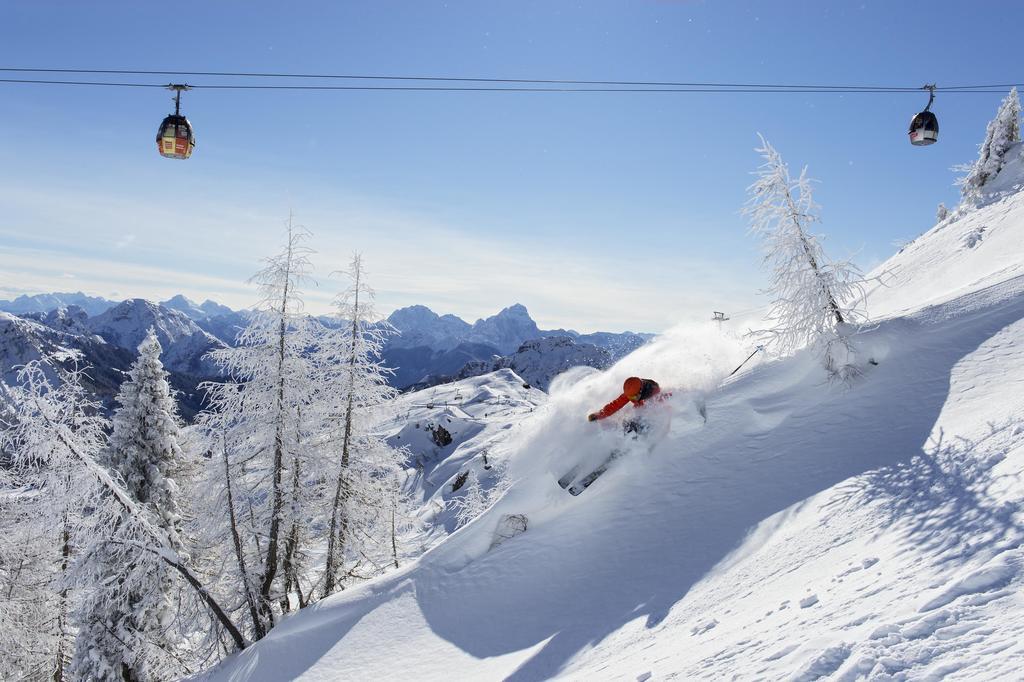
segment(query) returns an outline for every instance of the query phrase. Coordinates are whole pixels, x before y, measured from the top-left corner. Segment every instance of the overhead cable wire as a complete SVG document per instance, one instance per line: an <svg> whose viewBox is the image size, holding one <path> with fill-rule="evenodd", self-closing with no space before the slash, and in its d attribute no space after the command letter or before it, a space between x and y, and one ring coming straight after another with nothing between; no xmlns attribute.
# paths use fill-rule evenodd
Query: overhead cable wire
<svg viewBox="0 0 1024 682"><path fill-rule="evenodd" d="M918 92L923 89L919 86L821 85L762 83L727 83L658 81L542 79L407 75L329 74L255 72L100 69L28 68L0 67L0 72L15 73L55 73L109 75L133 75L297 79L457 82L523 84L609 86L667 88L704 88L729 91L795 91L850 92L858 91L899 92ZM995 88L1024 87L1024 84L990 84L937 87L935 91L946 92L966 90L974 91ZM78 84L79 82L53 81L54 84ZM25 82L29 81L9 79L0 82Z"/></svg>
<svg viewBox="0 0 1024 682"><path fill-rule="evenodd" d="M766 93L787 94L919 94L922 89L864 89L860 88L852 89L833 88L813 89L802 86L788 86L745 88L687 87L582 87L464 86L360 85L256 85L234 84L187 84L190 90L280 90L303 91L367 91L478 92L581 93L585 92L604 93L727 93L750 94ZM101 81L80 81L29 79L0 79L1 83L109 87L168 88L170 84ZM1005 90L964 90L942 91L948 94L977 94L990 93L1003 94Z"/></svg>

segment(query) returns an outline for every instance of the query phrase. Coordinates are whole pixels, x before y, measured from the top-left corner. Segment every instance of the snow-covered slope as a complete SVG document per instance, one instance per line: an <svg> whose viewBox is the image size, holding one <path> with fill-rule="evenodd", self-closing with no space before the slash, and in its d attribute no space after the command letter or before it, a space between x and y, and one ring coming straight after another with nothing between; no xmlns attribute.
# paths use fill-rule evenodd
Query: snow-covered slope
<svg viewBox="0 0 1024 682"><path fill-rule="evenodd" d="M97 336L80 333L81 316L62 308L40 316L48 319L54 326L32 319L23 318L4 312L0 313L0 380L9 385L16 384L18 369L29 362L50 356L70 367L76 365L89 368L82 383L109 409L113 404L113 398L135 354L106 343Z"/></svg>
<svg viewBox="0 0 1024 682"><path fill-rule="evenodd" d="M265 639L209 674L209 680L459 679L686 680L1019 679L1024 655L1024 273L1018 270L1024 235L1020 195L1009 194L939 225L886 263L890 286L873 291L868 305L877 323L856 337L859 348L878 362L851 386L829 385L819 364L808 353L756 366L722 382L747 349L713 327L674 330L630 355L606 373L576 369L552 383L550 399L491 452L508 463L513 486L490 510L402 569L313 606L282 623ZM653 376L672 391L672 431L651 450L623 441L612 423L587 424L583 415L612 396L627 374ZM570 497L555 482L573 465L595 466L615 447L628 453L580 497ZM529 519L525 533L492 547L502 517L515 513ZM966 247L964 237L983 224L982 243ZM706 404L706 423L694 403Z"/></svg>
<svg viewBox="0 0 1024 682"><path fill-rule="evenodd" d="M542 391L527 386L522 378L508 368L482 376L477 376L400 396L396 402L394 419L381 427L390 445L408 448L410 475L405 488L418 503L417 516L423 524L425 535L410 540L421 547L430 546L455 530L456 521L451 502L466 481L466 475L475 476L486 491L493 488L505 472L504 445L518 434L518 424L531 415L547 401L547 395Z"/></svg>
<svg viewBox="0 0 1024 682"><path fill-rule="evenodd" d="M1018 143L1007 154L1008 161L1000 173L986 187L988 200L979 208L961 208L950 213L949 217L907 245L870 275L882 282L873 287L869 309L873 317L885 316L944 301L1006 280L1024 273L1024 192L1019 191L1024 185L1024 143Z"/></svg>

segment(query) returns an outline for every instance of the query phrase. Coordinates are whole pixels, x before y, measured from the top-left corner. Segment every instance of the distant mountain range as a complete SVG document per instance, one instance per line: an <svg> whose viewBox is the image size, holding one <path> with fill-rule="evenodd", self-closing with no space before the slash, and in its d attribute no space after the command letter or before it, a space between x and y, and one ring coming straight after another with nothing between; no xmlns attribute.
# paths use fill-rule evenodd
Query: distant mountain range
<svg viewBox="0 0 1024 682"><path fill-rule="evenodd" d="M545 390L555 368L565 369L574 364L603 368L646 343L653 335L634 332L581 334L573 330L540 330L523 305L515 304L490 317L478 320L472 326L454 315L440 316L420 304L397 310L386 320L400 333L390 339L384 350L385 364L396 369L393 384L400 388L421 388L492 371L506 366ZM557 342L523 345L540 339L561 339ZM539 360L540 356L547 356L547 364Z"/></svg>
<svg viewBox="0 0 1024 682"><path fill-rule="evenodd" d="M117 302L98 297L89 296L80 291L73 293L53 293L33 295L22 295L11 301L0 301L0 311L21 315L29 313L46 313L66 306L76 306L85 311L88 316L97 315L114 306Z"/></svg>
<svg viewBox="0 0 1024 682"><path fill-rule="evenodd" d="M183 414L192 414L201 407L202 398L196 386L217 376L217 367L205 356L210 350L234 344L239 331L247 325L248 314L208 300L199 305L181 294L159 303L137 298L116 302L78 292L20 296L12 301L0 301L0 310L10 314L0 317L0 356L7 381L13 380L13 368L37 356L43 349L68 348L80 351L97 375L97 395L109 403L147 330L153 326L164 349L162 359L176 388L182 392ZM384 363L395 371L390 382L398 389L420 388L510 367L537 388L546 389L552 377L572 366L581 365L603 368L642 345L654 335L628 332L581 334L572 330L540 330L523 305L515 304L471 324L453 315L438 315L422 304L395 310L385 321L398 332L389 336L383 352ZM337 319L320 318L326 325L338 325Z"/></svg>

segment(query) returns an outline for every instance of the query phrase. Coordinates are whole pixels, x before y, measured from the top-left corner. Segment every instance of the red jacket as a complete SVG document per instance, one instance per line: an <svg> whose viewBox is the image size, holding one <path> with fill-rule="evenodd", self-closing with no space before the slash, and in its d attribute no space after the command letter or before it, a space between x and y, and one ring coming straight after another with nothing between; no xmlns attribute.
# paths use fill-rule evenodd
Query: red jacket
<svg viewBox="0 0 1024 682"><path fill-rule="evenodd" d="M637 408L644 406L645 402L652 399L660 401L670 396L670 393L662 394L660 387L654 380L645 380L645 386L641 393L641 399L634 402L634 407ZM595 414L597 419L603 419L612 415L624 407L627 403L631 402L624 393L606 405L599 411Z"/></svg>

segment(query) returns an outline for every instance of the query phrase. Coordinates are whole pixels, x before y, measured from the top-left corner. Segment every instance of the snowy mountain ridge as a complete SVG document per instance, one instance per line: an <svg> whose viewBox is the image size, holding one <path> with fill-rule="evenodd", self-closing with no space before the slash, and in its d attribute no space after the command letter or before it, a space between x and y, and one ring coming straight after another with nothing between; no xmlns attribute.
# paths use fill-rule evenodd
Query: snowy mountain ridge
<svg viewBox="0 0 1024 682"><path fill-rule="evenodd" d="M113 397L133 357L132 353L112 346L95 335L80 333L81 319L75 317L73 312L69 315L62 315L58 312L51 312L46 316L59 318L59 322L44 323L40 321L0 311L0 365L3 369L0 378L6 385L14 385L17 381L18 370L26 364L44 357L53 357L70 367L77 365L89 367L84 383L108 409L113 405ZM66 314L70 309L62 309Z"/></svg>
<svg viewBox="0 0 1024 682"><path fill-rule="evenodd" d="M268 637L202 678L210 680L452 679L787 679L792 680L1017 679L1024 656L1024 276L1024 194L1010 192L942 221L875 271L887 279L868 294L874 323L855 336L856 347L879 363L848 387L829 384L817 360L808 351L771 362L757 361L733 378L725 376L749 351L736 338L711 326L674 329L626 357L605 373L577 370L554 381L546 405L509 425L516 432L491 451L506 462L513 485L488 511L401 569L324 601L279 625ZM653 376L673 392L670 435L649 450L624 442L613 424L587 424L583 415L616 394L623 375ZM572 465L594 466L612 449L625 447L628 454L578 498L569 496L554 481ZM528 519L524 533L495 546L495 534L509 514ZM1015 187L1021 177L1009 163L997 180ZM379 642L403 641L401 656Z"/></svg>
<svg viewBox="0 0 1024 682"><path fill-rule="evenodd" d="M515 303L492 316L478 320L472 325L451 314L438 315L425 306L415 305L396 310L385 320L399 333L388 336L383 355L386 364L396 370L391 383L400 389L435 384L442 378L480 374L485 366L513 366L511 358L525 342L553 336L570 337L578 344L589 344L608 351L612 360L619 359L647 342L654 335L648 334L598 332L584 335L572 330L540 330L524 306ZM208 299L201 304L179 294L159 303L151 303L149 312L137 316L137 324L149 325L167 313L160 313L156 307L182 314L218 342L233 346L238 333L248 324L248 312L234 310ZM82 301L92 307L82 308L89 317L97 317L125 304L88 297L80 294L43 294L31 297L22 296L7 305L17 314L26 315L66 331L72 317L84 323L72 300ZM175 371L208 373L212 368L190 354L204 344L198 339L180 352L165 354ZM116 329L105 326L105 332L117 345L121 336L140 339L146 328L128 330L123 318ZM584 345L576 353L583 363L602 367L609 364L600 351L590 350ZM187 323L179 319L170 323L163 345L173 337L176 345ZM79 333L95 333L89 323L77 325ZM329 327L338 323L335 318L319 317L320 321ZM139 310L143 299L128 299ZM543 384L540 373L533 381ZM72 309L71 313L57 312L64 308ZM196 334L196 329L189 329L188 335ZM463 371L470 364L476 369Z"/></svg>
<svg viewBox="0 0 1024 682"><path fill-rule="evenodd" d="M452 376L429 376L409 389L417 390L470 377L485 375L502 369L510 369L532 386L547 391L551 383L556 377L570 369L580 367L604 369L612 364L614 358L608 350L589 343L581 343L569 336L549 336L525 341L513 354L468 362Z"/></svg>
<svg viewBox="0 0 1024 682"><path fill-rule="evenodd" d="M217 376L219 370L215 363L204 356L211 350L225 346L223 342L201 329L195 322L182 312L165 308L158 304L142 299L129 299L100 314L87 320L88 329L113 345L134 352L145 337L149 328L153 328L163 349L161 360L169 370L205 377Z"/></svg>
<svg viewBox="0 0 1024 682"><path fill-rule="evenodd" d="M389 338L384 350L385 363L397 369L394 385L401 388L415 390L447 381L486 373L502 367L513 368L532 384L545 387L556 373L576 364L603 368L640 347L654 335L648 334L599 332L583 335L573 330L540 330L524 305L514 303L493 316L477 320L472 326L453 315L440 316L424 306L413 306L397 310L386 320L400 333ZM561 337L562 341L536 341ZM535 357L551 352L551 357Z"/></svg>
<svg viewBox="0 0 1024 682"><path fill-rule="evenodd" d="M88 296L82 292L68 293L55 292L35 295L21 295L11 301L0 301L0 310L18 315L33 313L46 313L60 308L74 305L79 307L89 315L97 315L114 306L117 302L98 297Z"/></svg>
<svg viewBox="0 0 1024 682"><path fill-rule="evenodd" d="M183 295L179 294L169 299L159 303L168 309L177 310L183 313L195 321L207 320L220 315L229 315L235 313L232 309L208 299L201 304L197 304Z"/></svg>

